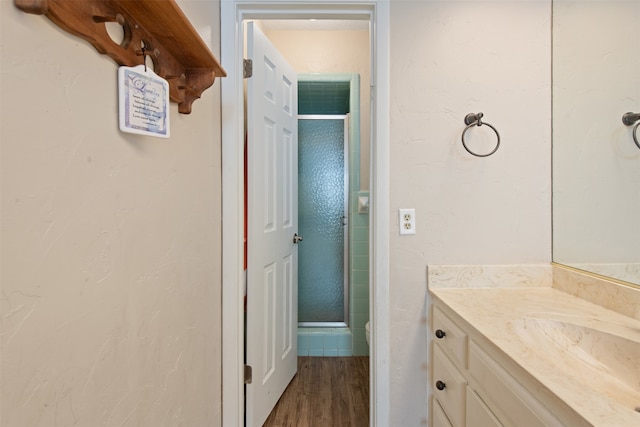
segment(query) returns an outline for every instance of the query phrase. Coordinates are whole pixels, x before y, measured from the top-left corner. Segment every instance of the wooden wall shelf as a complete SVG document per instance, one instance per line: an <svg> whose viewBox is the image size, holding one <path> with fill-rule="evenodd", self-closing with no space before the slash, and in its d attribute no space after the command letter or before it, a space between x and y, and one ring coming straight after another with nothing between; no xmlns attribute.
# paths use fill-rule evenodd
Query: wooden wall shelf
<svg viewBox="0 0 640 427"><path fill-rule="evenodd" d="M14 0L15 6L26 13L44 15L64 30L88 41L101 53L109 56L120 65L133 66L143 64L145 54L153 60L154 72L169 81L171 101L179 103L179 113L190 114L192 102L200 97L203 92L213 84L216 76L222 77L226 76L225 71L174 0ZM105 22L116 22L123 27L124 37L121 44L114 42L107 32Z"/></svg>

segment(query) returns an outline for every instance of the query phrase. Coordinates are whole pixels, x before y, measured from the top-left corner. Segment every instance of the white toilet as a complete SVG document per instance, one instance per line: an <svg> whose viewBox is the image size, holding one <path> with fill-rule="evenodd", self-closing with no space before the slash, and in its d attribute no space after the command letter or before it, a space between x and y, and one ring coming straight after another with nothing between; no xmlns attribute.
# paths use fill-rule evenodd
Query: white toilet
<svg viewBox="0 0 640 427"><path fill-rule="evenodd" d="M367 343L369 346L370 340L370 322L368 321L365 325L365 334Z"/></svg>

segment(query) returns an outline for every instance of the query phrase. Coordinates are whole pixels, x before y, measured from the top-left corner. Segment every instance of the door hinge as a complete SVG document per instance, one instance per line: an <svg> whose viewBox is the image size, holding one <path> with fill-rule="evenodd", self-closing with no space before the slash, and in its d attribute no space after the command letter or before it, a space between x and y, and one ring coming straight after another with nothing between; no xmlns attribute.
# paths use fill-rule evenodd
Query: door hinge
<svg viewBox="0 0 640 427"><path fill-rule="evenodd" d="M243 78L248 78L252 77L253 66L252 65L252 60L250 59L244 59L243 62Z"/></svg>
<svg viewBox="0 0 640 427"><path fill-rule="evenodd" d="M252 382L252 367L248 365L244 365L244 384L251 384Z"/></svg>

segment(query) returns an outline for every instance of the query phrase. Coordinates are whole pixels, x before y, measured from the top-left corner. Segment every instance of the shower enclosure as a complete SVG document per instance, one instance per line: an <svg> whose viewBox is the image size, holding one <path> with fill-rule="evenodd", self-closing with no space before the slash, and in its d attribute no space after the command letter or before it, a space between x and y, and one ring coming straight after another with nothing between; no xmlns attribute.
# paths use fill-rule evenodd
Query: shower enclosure
<svg viewBox="0 0 640 427"><path fill-rule="evenodd" d="M299 115L298 126L298 142L299 176L298 183L299 205L299 232L305 239L299 247L298 280L298 307L299 327L347 327L349 318L348 307L348 264L349 172L348 144L349 124L347 115Z"/></svg>
<svg viewBox="0 0 640 427"><path fill-rule="evenodd" d="M367 355L369 351L365 336L365 325L369 318L369 230L368 211L361 211L359 199L368 199L369 193L360 189L360 147L361 113L360 75L352 73L298 74L299 161L299 233L305 238L298 247L299 254L298 297L299 309L298 356L340 356ZM332 142L322 146L323 135L330 137ZM310 156L304 155L309 148ZM313 226L311 221L319 221Z"/></svg>

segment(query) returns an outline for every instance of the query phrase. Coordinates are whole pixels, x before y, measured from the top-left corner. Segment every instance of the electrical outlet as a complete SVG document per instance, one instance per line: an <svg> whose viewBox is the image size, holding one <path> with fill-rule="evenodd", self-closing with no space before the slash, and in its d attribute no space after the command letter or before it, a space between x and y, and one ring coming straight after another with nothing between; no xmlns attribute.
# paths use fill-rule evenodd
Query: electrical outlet
<svg viewBox="0 0 640 427"><path fill-rule="evenodd" d="M399 209L399 231L401 235L416 234L415 215L415 209Z"/></svg>

